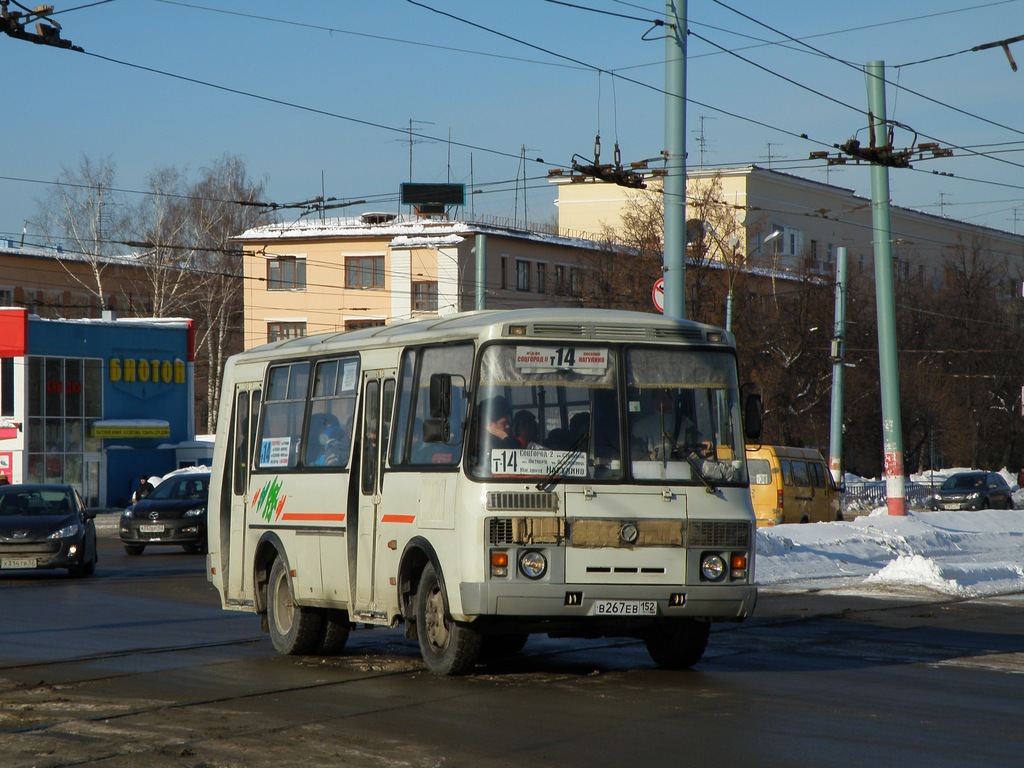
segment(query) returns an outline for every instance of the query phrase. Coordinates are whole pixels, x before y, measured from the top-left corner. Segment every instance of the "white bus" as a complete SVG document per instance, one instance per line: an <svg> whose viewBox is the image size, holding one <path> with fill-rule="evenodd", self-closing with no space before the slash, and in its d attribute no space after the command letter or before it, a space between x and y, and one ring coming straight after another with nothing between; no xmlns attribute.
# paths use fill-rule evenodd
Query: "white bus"
<svg viewBox="0 0 1024 768"><path fill-rule="evenodd" d="M234 356L227 362L210 494L208 574L226 609L257 612L280 654L339 653L354 626L404 626L408 637L417 639L428 670L441 676L469 672L480 658L517 652L531 633L584 637L617 636L641 638L657 664L681 669L695 664L704 653L711 620L739 621L751 615L756 599L753 570L755 524L745 462L744 436L757 437L762 416L759 396L741 397L733 337L719 328L642 313L577 308L474 312L272 343Z"/></svg>

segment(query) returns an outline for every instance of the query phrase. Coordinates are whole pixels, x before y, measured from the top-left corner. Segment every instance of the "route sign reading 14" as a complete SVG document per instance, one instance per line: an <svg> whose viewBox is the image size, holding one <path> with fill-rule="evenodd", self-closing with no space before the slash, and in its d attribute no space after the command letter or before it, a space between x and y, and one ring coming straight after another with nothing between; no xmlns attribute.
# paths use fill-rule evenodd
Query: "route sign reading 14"
<svg viewBox="0 0 1024 768"><path fill-rule="evenodd" d="M574 347L544 348L517 346L515 365L522 373L538 373L547 371L568 370L601 374L607 369L608 361L607 350L598 348L592 349L578 350Z"/></svg>

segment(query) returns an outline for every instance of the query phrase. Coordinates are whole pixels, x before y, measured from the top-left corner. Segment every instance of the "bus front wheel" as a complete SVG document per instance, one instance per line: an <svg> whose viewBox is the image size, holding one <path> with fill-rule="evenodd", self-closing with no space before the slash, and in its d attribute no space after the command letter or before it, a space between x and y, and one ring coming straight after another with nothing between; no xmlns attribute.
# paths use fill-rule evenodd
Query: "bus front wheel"
<svg viewBox="0 0 1024 768"><path fill-rule="evenodd" d="M673 669L688 669L700 660L707 645L710 629L710 622L688 619L661 620L649 630L644 639L648 651L652 659L660 666Z"/></svg>
<svg viewBox="0 0 1024 768"><path fill-rule="evenodd" d="M454 621L447 612L444 589L433 565L429 562L423 570L416 596L415 609L418 639L422 657L429 671L435 675L447 676L464 674L472 669L480 653L481 635L466 624Z"/></svg>
<svg viewBox="0 0 1024 768"><path fill-rule="evenodd" d="M267 606L269 630L274 647L282 655L299 655L311 652L320 643L323 615L315 609L301 607L296 604L288 570L283 558L278 557L273 564L268 585Z"/></svg>

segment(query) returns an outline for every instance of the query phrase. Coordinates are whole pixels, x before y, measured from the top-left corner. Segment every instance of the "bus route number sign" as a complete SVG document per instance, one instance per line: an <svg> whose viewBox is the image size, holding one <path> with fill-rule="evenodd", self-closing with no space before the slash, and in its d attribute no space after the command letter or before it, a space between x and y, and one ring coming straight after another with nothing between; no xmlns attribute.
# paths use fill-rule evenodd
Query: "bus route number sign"
<svg viewBox="0 0 1024 768"><path fill-rule="evenodd" d="M601 374L606 371L608 364L608 350L599 348L580 349L575 347L538 347L516 346L515 367L522 373L539 373L559 371L571 371L579 373Z"/></svg>

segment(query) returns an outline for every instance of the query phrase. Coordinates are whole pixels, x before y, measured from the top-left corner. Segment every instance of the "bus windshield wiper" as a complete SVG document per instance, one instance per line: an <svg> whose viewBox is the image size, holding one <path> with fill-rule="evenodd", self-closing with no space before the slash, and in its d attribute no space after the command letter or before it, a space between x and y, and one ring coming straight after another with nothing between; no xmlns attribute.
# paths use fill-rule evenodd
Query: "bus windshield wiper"
<svg viewBox="0 0 1024 768"><path fill-rule="evenodd" d="M717 487L707 475L703 471L692 452L688 452L686 456L687 461L693 471L699 478L706 487L706 492L713 494L717 492Z"/></svg>
<svg viewBox="0 0 1024 768"><path fill-rule="evenodd" d="M565 471L570 467L580 453L582 453L582 447L590 437L590 431L586 431L572 444L566 453L544 478L536 484L537 491L542 491L547 490L549 486L560 480L563 476Z"/></svg>

